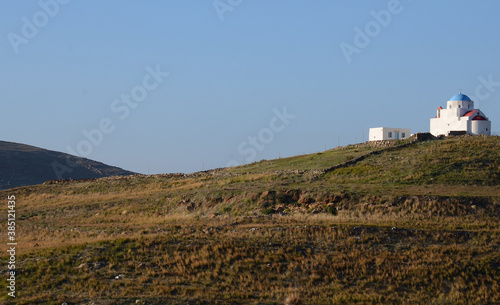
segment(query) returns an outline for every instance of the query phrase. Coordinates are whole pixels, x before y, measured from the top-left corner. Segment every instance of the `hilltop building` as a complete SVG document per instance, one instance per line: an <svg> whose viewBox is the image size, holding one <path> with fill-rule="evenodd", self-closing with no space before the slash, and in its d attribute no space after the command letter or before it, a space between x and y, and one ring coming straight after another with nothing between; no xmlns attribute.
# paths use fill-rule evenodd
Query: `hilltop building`
<svg viewBox="0 0 500 305"><path fill-rule="evenodd" d="M405 139L411 136L411 129L401 128L376 127L378 128L370 128L369 131L369 141L390 140Z"/></svg>
<svg viewBox="0 0 500 305"><path fill-rule="evenodd" d="M446 110L441 106L437 108L437 113L436 117L430 119L430 133L435 136L455 134L487 135L491 135L491 121L478 109L474 109L474 102L466 95L461 93L452 97L447 103Z"/></svg>

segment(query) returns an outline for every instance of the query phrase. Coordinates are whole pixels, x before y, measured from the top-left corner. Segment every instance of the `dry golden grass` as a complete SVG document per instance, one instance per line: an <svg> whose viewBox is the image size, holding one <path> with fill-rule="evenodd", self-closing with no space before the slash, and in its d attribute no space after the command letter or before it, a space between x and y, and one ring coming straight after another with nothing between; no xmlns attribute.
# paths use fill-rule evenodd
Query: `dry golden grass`
<svg viewBox="0 0 500 305"><path fill-rule="evenodd" d="M0 196L16 195L19 274L17 304L130 304L135 302L153 304L417 304L500 304L500 256L498 249L500 238L500 188L497 180L481 180L476 183L452 183L450 173L441 173L437 163L419 173L411 171L409 155L422 155L424 159L438 150L447 158L454 154L462 154L457 137L443 142L419 144L375 158L370 166L361 162L349 169L326 174L265 172L264 169L282 169L286 162L258 163L217 175L167 176L142 176L37 186L1 191ZM487 138L466 138L467 163L487 165L488 177L494 177L498 140ZM373 150L362 146L349 148L345 157L338 151L294 158L293 165L302 168L302 161L312 163L315 169ZM392 174L376 173L373 167L388 158L395 158L402 168L391 168ZM430 172L440 183L421 182ZM0 299L4 304L15 304L1 294ZM6 236L6 226L0 226L0 235ZM484 146L492 155L477 151ZM379 182L376 178L400 177ZM457 176L463 168L452 169ZM481 172L480 166L470 170ZM363 182L370 175L374 180ZM4 265L0 273L6 275ZM5 286L5 275L0 282Z"/></svg>
<svg viewBox="0 0 500 305"><path fill-rule="evenodd" d="M290 302L299 295L304 304L359 303L428 303L440 300L451 300L455 303L494 303L500 301L498 291L500 280L498 269L499 255L497 251L499 233L486 230L421 230L375 226L343 225L334 224L333 216L291 217L271 216L196 220L183 219L162 227L160 231L127 236L122 236L78 244L35 249L21 255L24 277L20 277L19 285L25 287L20 295L21 305L37 301L46 302L55 296L80 303L122 299L117 303L126 305L130 300L141 299L153 304L188 301L195 304L202 303L243 304L259 302L267 304ZM52 293L47 297L43 292L50 287Z"/></svg>

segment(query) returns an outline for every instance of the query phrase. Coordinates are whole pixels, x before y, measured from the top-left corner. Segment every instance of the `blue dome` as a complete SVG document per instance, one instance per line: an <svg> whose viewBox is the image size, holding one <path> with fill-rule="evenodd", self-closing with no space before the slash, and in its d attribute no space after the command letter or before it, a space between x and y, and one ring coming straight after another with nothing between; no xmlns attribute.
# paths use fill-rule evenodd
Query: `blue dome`
<svg viewBox="0 0 500 305"><path fill-rule="evenodd" d="M461 94L458 94L454 96L449 100L451 101L472 101L468 96L460 93Z"/></svg>

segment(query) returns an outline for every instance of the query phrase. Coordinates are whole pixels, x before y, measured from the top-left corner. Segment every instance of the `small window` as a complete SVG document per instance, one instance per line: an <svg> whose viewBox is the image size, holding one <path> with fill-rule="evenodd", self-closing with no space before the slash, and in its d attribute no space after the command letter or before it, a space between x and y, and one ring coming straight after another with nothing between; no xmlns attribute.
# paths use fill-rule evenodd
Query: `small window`
<svg viewBox="0 0 500 305"><path fill-rule="evenodd" d="M392 138L392 132L389 132L388 135L389 138Z"/></svg>
<svg viewBox="0 0 500 305"><path fill-rule="evenodd" d="M486 128L486 131L488 131L488 128Z"/></svg>
<svg viewBox="0 0 500 305"><path fill-rule="evenodd" d="M402 138L405 138L405 132L402 133Z"/></svg>
<svg viewBox="0 0 500 305"><path fill-rule="evenodd" d="M461 108L461 105L459 105L458 108Z"/></svg>

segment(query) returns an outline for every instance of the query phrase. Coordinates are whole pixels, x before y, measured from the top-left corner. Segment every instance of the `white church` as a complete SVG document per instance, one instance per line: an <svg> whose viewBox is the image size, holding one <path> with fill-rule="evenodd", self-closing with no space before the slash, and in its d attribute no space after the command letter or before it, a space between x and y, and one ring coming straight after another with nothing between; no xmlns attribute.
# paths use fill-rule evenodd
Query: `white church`
<svg viewBox="0 0 500 305"><path fill-rule="evenodd" d="M487 118L483 112L478 109L474 109L474 102L466 95L461 93L454 96L447 102L447 106L445 109L441 106L437 108L437 112L436 117L430 119L430 133L435 136L443 135L447 136L454 133L465 133L473 135L491 135L491 121Z"/></svg>

